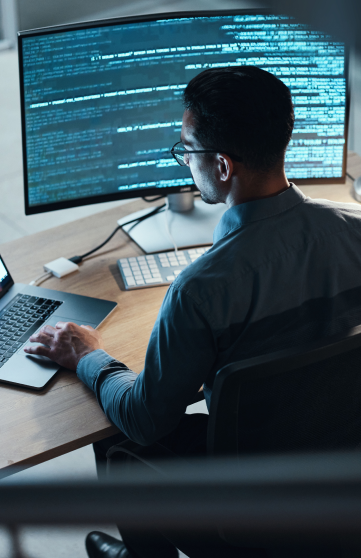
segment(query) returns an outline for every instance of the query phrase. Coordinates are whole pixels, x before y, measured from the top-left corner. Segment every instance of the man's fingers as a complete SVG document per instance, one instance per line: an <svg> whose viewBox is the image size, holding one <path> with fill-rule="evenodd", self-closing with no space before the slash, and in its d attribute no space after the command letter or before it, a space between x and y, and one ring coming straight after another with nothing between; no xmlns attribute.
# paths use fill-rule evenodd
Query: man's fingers
<svg viewBox="0 0 361 558"><path fill-rule="evenodd" d="M54 337L56 331L55 328L49 325L45 325L47 326L42 327L39 331L31 336L30 339L32 339L32 337L36 337L39 333L44 333L50 337Z"/></svg>
<svg viewBox="0 0 361 558"><path fill-rule="evenodd" d="M24 353L36 355L45 356L50 358L51 350L49 347L45 347L44 345L35 345L33 346L29 345L24 348Z"/></svg>
<svg viewBox="0 0 361 558"><path fill-rule="evenodd" d="M62 329L69 328L69 326L71 326L70 328L71 330L74 326L76 328L81 326L78 326L78 324L74 324L74 322L57 322L55 325L56 329Z"/></svg>
<svg viewBox="0 0 361 558"><path fill-rule="evenodd" d="M66 324L70 322L64 322L60 321L56 323L55 328L58 329L63 329Z"/></svg>
<svg viewBox="0 0 361 558"><path fill-rule="evenodd" d="M35 342L42 343L46 345L50 345L54 337L54 335L49 334L45 331L45 327L38 332L32 335L29 339L31 342Z"/></svg>

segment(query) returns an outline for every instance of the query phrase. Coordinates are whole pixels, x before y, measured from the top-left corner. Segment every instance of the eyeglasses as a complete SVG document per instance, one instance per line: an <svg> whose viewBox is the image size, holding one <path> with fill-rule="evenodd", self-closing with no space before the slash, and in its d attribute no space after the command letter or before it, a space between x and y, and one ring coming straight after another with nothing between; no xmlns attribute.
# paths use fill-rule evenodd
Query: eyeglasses
<svg viewBox="0 0 361 558"><path fill-rule="evenodd" d="M228 153L224 151L216 150L186 150L182 142L180 141L175 144L170 151L170 152L179 165L184 166L189 166L189 154L194 153L217 153L221 152L227 155L238 162L242 162L240 158L232 154Z"/></svg>

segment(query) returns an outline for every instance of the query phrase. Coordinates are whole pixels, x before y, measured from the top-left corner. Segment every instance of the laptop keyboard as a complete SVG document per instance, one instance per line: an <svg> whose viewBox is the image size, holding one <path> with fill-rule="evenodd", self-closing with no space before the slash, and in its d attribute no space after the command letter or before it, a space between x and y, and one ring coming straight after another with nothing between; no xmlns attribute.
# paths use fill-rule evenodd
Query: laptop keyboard
<svg viewBox="0 0 361 558"><path fill-rule="evenodd" d="M28 341L29 337L42 326L47 319L55 312L63 302L21 294L16 296L9 306L8 305L0 315L0 368L15 354L24 343Z"/></svg>

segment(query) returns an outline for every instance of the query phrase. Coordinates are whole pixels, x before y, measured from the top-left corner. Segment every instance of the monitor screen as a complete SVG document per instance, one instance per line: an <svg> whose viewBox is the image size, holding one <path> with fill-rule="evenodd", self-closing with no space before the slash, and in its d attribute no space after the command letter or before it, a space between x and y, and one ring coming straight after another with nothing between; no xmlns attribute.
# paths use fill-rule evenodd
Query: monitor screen
<svg viewBox="0 0 361 558"><path fill-rule="evenodd" d="M19 33L19 47L26 210L27 214L99 202L195 189L189 169L178 165L168 150L180 139L182 119L182 93L188 82L203 69L247 64L257 66L276 75L291 89L295 110L295 128L286 156L286 170L288 178L298 183L343 181L345 177L346 137L347 127L345 46L323 33L316 31L288 16L249 10L245 12L218 12L210 14L160 15L149 17L94 22Z"/></svg>
<svg viewBox="0 0 361 558"><path fill-rule="evenodd" d="M14 284L11 276L4 262L0 255L0 298L5 294L10 287Z"/></svg>

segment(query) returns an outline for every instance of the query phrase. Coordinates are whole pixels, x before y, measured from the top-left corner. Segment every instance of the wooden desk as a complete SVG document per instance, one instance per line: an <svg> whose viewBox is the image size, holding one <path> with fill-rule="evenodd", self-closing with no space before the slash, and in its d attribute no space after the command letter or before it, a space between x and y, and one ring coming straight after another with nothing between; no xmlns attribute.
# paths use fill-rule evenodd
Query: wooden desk
<svg viewBox="0 0 361 558"><path fill-rule="evenodd" d="M74 373L60 371L43 392L37 392L0 383L0 466L1 476L11 475L13 467L28 467L58 456L116 433L117 429L108 422L99 407L92 392L78 380ZM129 292L124 291L116 263L118 258L142 254L141 250L120 231L103 249L82 264L79 272L62 279L51 278L43 285L47 288L118 301L118 307L100 328L108 352L125 363L138 374L142 370L147 344L155 319L166 291L166 286ZM86 252L105 238L116 225L117 219L144 207L146 202L136 201L107 211L18 240L1 245L0 250L16 282L28 283L40 274L44 263L60 256L69 257ZM302 188L305 194L314 198L325 198L336 201L352 202L352 180L347 180L346 184L338 185L308 186ZM361 158L350 152L348 162L348 172L353 176L361 176Z"/></svg>

